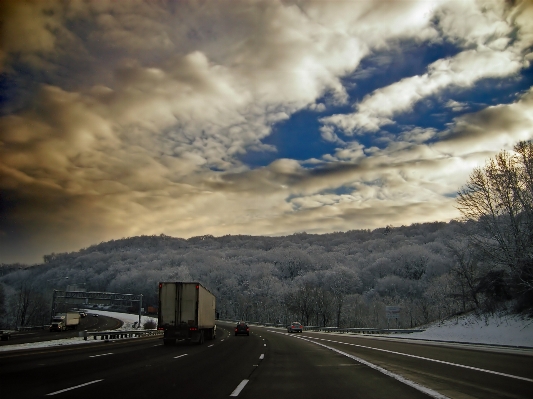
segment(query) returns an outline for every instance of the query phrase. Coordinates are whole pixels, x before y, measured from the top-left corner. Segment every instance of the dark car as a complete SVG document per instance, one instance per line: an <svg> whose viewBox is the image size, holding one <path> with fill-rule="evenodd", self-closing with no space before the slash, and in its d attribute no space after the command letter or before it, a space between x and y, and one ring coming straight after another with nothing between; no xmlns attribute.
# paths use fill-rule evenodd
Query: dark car
<svg viewBox="0 0 533 399"><path fill-rule="evenodd" d="M239 322L235 328L235 336L240 335L245 335L249 336L249 333L250 329L245 322Z"/></svg>
<svg viewBox="0 0 533 399"><path fill-rule="evenodd" d="M296 322L294 322L289 325L287 329L288 333L293 333L291 332L299 333L297 332L302 333L303 329L303 327L300 323Z"/></svg>

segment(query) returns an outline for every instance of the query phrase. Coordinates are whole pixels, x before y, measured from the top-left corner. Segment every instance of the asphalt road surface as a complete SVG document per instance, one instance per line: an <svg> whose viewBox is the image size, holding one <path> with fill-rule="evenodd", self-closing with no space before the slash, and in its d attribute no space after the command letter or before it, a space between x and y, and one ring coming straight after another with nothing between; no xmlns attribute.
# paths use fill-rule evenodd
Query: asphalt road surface
<svg viewBox="0 0 533 399"><path fill-rule="evenodd" d="M424 344L395 340L321 333L288 334L286 330L251 326L251 336L234 336L232 324L218 323L217 339L194 346L181 341L174 346L164 346L160 336L119 340L110 342L94 341L79 345L41 349L0 352L0 384L2 397L32 398L48 396L63 398L136 398L169 397L223 398L234 397L259 399L288 397L299 398L527 398L533 397L533 351L492 349L461 345Z"/></svg>

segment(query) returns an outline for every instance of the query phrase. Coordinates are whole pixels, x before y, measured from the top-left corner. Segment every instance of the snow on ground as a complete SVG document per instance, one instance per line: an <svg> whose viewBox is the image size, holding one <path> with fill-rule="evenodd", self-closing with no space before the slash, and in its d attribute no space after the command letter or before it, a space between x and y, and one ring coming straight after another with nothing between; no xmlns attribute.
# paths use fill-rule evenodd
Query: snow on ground
<svg viewBox="0 0 533 399"><path fill-rule="evenodd" d="M96 313L103 316L107 316L121 320L124 323L122 327L117 330L133 330L133 323L138 323L139 319L139 315L137 315L122 313L112 312L100 310L94 310L90 309L92 310L87 310L87 312ZM141 316L141 326L152 319L157 325L157 317L147 316Z"/></svg>
<svg viewBox="0 0 533 399"><path fill-rule="evenodd" d="M425 332L406 334L395 334L391 337L397 337L421 340L454 342L521 347L533 348L533 320L514 315L499 316L495 315L478 317L472 315L460 317L440 323L436 323L425 327ZM80 336L75 338L55 340L44 342L15 345L6 345L0 346L0 351L78 344L90 344L102 341L94 340L85 341ZM114 317L121 320L125 323L119 330L133 330L133 324L139 320L138 315L126 314L97 310L90 310L91 313L97 313L104 316ZM148 316L142 316L141 325L150 320L157 320Z"/></svg>
<svg viewBox="0 0 533 399"><path fill-rule="evenodd" d="M467 315L448 320L441 323L435 323L425 327L425 332L406 334L395 334L394 337L401 337L414 339L468 343L511 346L528 347L533 348L533 319L529 319L516 315L497 315L483 316Z"/></svg>

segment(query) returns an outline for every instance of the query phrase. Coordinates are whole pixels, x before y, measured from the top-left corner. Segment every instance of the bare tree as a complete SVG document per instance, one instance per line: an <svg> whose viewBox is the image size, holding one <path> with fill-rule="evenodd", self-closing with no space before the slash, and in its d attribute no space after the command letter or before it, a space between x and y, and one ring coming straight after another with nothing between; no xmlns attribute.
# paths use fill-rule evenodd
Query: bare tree
<svg viewBox="0 0 533 399"><path fill-rule="evenodd" d="M321 287L315 287L313 291L314 291L314 295L317 315L320 315L320 319L319 324L322 326L328 326L328 325L335 310L334 296L330 292L325 289Z"/></svg>
<svg viewBox="0 0 533 399"><path fill-rule="evenodd" d="M12 317L15 327L20 326L26 326L32 324L41 324L48 320L50 310L47 301L40 292L36 289L34 284L25 278L20 283L19 287L15 294L10 299L10 306Z"/></svg>
<svg viewBox="0 0 533 399"><path fill-rule="evenodd" d="M503 151L488 161L484 168L475 168L466 185L458 193L458 207L465 219L477 221L477 232L471 236L473 244L496 268L504 274L508 285L526 307L533 306L533 142L520 142L514 148L514 153Z"/></svg>
<svg viewBox="0 0 533 399"><path fill-rule="evenodd" d="M469 304L473 303L476 308L480 308L480 303L478 297L478 284L481 273L479 266L479 260L477 254L468 241L448 241L447 246L455 261L450 270L450 274L454 276L458 284L460 291L457 295L461 300L463 313L469 308Z"/></svg>

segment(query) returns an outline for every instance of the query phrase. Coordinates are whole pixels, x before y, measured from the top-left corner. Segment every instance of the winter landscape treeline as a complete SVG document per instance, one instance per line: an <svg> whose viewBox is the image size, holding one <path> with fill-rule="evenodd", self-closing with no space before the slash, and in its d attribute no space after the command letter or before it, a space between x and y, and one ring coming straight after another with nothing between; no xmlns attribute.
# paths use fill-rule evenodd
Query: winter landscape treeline
<svg viewBox="0 0 533 399"><path fill-rule="evenodd" d="M142 294L144 307L158 305L157 290L159 281L199 281L215 294L220 318L276 323L298 320L307 325L350 327L383 327L387 325L385 306L401 307L400 319L393 326L414 327L469 311L492 312L505 308L530 314L533 308L533 143L521 142L510 152L502 152L483 167L475 169L466 185L458 191L457 202L464 219L406 226L321 234L300 233L282 237L246 236L203 236L184 239L163 235L134 237L104 242L75 252L45 255L43 264L31 266L16 264L0 264L0 325L5 328L44 324L49 321L53 289L67 289Z"/></svg>

